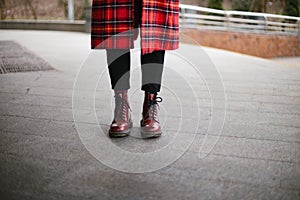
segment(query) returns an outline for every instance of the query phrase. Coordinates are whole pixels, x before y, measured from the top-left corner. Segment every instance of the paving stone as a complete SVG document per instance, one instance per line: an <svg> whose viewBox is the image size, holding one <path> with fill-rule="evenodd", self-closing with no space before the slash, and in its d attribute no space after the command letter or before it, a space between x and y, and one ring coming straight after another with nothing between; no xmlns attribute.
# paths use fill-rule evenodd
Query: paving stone
<svg viewBox="0 0 300 200"><path fill-rule="evenodd" d="M277 141L275 142L259 140L255 140L247 139L244 145L246 145L244 147L243 156L247 157L256 158L267 159L284 161L293 162L299 162L299 158L297 155L297 153L299 145L298 143L290 143Z"/></svg>
<svg viewBox="0 0 300 200"><path fill-rule="evenodd" d="M300 128L293 127L281 126L266 124L256 124L244 123L244 124L225 121L224 129L223 130L221 135L226 136L238 137L243 138L269 140L293 142L295 142L299 143L300 141ZM204 133L206 132L201 132Z"/></svg>
<svg viewBox="0 0 300 200"><path fill-rule="evenodd" d="M78 140L78 136L73 122L56 121L40 119L32 118L17 117L9 116L0 116L0 122L1 130L5 132L11 132L32 135L47 137L52 137L65 139Z"/></svg>
<svg viewBox="0 0 300 200"><path fill-rule="evenodd" d="M7 200L17 200L22 199L24 200L41 199L58 200L56 199L65 200L79 200L83 198L69 195L61 194L49 193L42 191L44 192L37 191L39 192L33 191L26 190L28 191L26 192L23 191L25 190L10 190L12 189L6 190L1 190L0 188L1 197Z"/></svg>
<svg viewBox="0 0 300 200"><path fill-rule="evenodd" d="M56 88L39 87L31 87L28 93L28 94L39 95L51 96L68 97L72 97L72 95L73 89Z"/></svg>
<svg viewBox="0 0 300 200"><path fill-rule="evenodd" d="M19 99L23 98L23 94L17 93L0 93L0 102L2 103L6 103L16 100L14 99Z"/></svg>
<svg viewBox="0 0 300 200"><path fill-rule="evenodd" d="M64 161L47 159L40 159L29 157L11 155L0 153L0 159L1 163L0 170L1 177L0 183L1 187L0 191L1 193L1 197L5 199L40 199L77 199L70 195L68 196L64 195L60 195L52 193L47 193L45 190L48 184L56 182L57 178L61 176L69 171L74 168L74 163Z"/></svg>
<svg viewBox="0 0 300 200"><path fill-rule="evenodd" d="M204 135L198 135L189 151L198 153L201 146L203 144L201 153L207 153L211 151L212 154L222 155L229 156L234 156L248 158L257 159L272 160L286 162L299 162L298 153L299 147L299 143L289 142L276 141L262 140L242 138L229 137L219 136L221 137L213 136L208 136L206 141Z"/></svg>
<svg viewBox="0 0 300 200"><path fill-rule="evenodd" d="M72 122L74 121L72 108L61 108L45 106L25 105L8 103L6 104L1 104L0 109L0 113L5 116L11 116L22 117L42 119L48 120L52 120ZM90 109L88 110L79 110L75 108L76 115L75 116L77 121L89 123L98 123L98 119L94 117L94 111ZM112 118L106 118L99 110L99 115L96 117L100 118L99 121L105 123L110 123L111 119Z"/></svg>
<svg viewBox="0 0 300 200"><path fill-rule="evenodd" d="M289 90L279 89L275 88L273 94L276 95L283 95L291 97L298 97L296 98L300 97L299 91L293 90Z"/></svg>
<svg viewBox="0 0 300 200"><path fill-rule="evenodd" d="M46 96L28 95L20 95L12 94L14 95L9 94L8 96L12 96L7 102L15 104L31 105L40 106L51 106L60 107L71 108L72 106L72 99L70 98L60 97Z"/></svg>
<svg viewBox="0 0 300 200"><path fill-rule="evenodd" d="M274 113L291 114L296 114L300 115L300 105L290 105L276 104L262 103L259 109L260 112Z"/></svg>
<svg viewBox="0 0 300 200"><path fill-rule="evenodd" d="M300 97L293 97L282 95L281 96L275 95L269 95L271 96L265 95L252 95L252 96L251 100L260 102L271 103L285 104L289 105L291 104L295 105L299 105L300 103Z"/></svg>
<svg viewBox="0 0 300 200"><path fill-rule="evenodd" d="M292 90L296 91L300 91L300 89L299 85L297 85L289 84L289 89Z"/></svg>
<svg viewBox="0 0 300 200"><path fill-rule="evenodd" d="M284 163L282 168L281 177L281 188L291 189L295 189L299 191L300 187L300 164L299 162L297 163Z"/></svg>
<svg viewBox="0 0 300 200"><path fill-rule="evenodd" d="M46 76L44 75L48 72L25 72L27 73L23 73L11 74L6 74L2 76L1 75L1 79L0 83L5 84L3 83L8 84L13 86L32 87L30 86L41 87L46 87L59 88L72 89L73 87L74 76L71 76L67 74L63 74L62 72L58 72L57 71L56 76ZM55 77L55 81L53 81L54 79Z"/></svg>
<svg viewBox="0 0 300 200"><path fill-rule="evenodd" d="M287 190L279 189L275 187L259 186L255 185L243 184L229 184L224 191L222 197L225 199L231 200L240 199L250 200L255 199L266 199L283 200L298 199L299 197L299 192L292 190Z"/></svg>
<svg viewBox="0 0 300 200"><path fill-rule="evenodd" d="M11 154L19 156L30 157L41 159L42 158L47 159L51 159L69 161L77 161L84 158L88 154L81 142L77 141L63 139L44 137L29 135L22 134L18 133L5 132L1 132L1 137L3 141L7 144L2 149L1 147L1 152L7 154Z"/></svg>
<svg viewBox="0 0 300 200"><path fill-rule="evenodd" d="M296 128L300 127L300 123L298 119L297 120L297 115L293 114L289 114L271 113L251 112L246 112L240 113L242 112L231 111L226 114L226 121L230 122L231 123L237 123L244 124L246 123L256 125L254 124L263 125L274 125L279 126L296 127Z"/></svg>
<svg viewBox="0 0 300 200"><path fill-rule="evenodd" d="M79 196L83 194L88 194L92 199L101 197L101 199L122 199L175 199L221 199L221 190L223 185L224 184L212 181L201 181L197 179L192 179L188 176L183 176L180 174L163 174L155 172L143 174L130 174L117 172L113 170L103 168L100 164L88 162L82 167L72 171L59 179L57 184L50 184L47 189L49 191L53 191L56 193L75 194ZM68 185L68 183L73 183L73 185Z"/></svg>
<svg viewBox="0 0 300 200"><path fill-rule="evenodd" d="M188 174L190 177L194 177L196 179L213 180L218 181L239 183L254 184L263 186L265 185L274 187L278 187L280 183L280 175L281 163L272 161L264 160L256 160L244 158L239 158L235 157L214 155L211 154L204 158L200 158L198 153L194 153L188 152L168 168L163 169L164 173L172 174L176 171L184 176L184 174Z"/></svg>
<svg viewBox="0 0 300 200"><path fill-rule="evenodd" d="M27 92L28 88L29 87L23 87L17 86L7 85L1 84L2 88L1 86L0 91L2 93L6 93L2 95L5 96L5 94L14 93L21 94L25 94Z"/></svg>

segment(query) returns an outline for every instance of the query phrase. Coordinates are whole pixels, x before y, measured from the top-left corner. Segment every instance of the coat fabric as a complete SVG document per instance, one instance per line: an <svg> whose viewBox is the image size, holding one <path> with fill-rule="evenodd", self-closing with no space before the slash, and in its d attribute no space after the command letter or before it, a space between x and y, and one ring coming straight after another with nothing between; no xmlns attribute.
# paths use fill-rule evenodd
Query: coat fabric
<svg viewBox="0 0 300 200"><path fill-rule="evenodd" d="M92 9L91 38L91 49L130 49L134 48L134 41L138 36L140 31L141 43L141 49L142 55L158 50L174 50L178 48L179 44L179 0L142 0L142 11L139 31L135 30L134 7L134 0L93 0Z"/></svg>

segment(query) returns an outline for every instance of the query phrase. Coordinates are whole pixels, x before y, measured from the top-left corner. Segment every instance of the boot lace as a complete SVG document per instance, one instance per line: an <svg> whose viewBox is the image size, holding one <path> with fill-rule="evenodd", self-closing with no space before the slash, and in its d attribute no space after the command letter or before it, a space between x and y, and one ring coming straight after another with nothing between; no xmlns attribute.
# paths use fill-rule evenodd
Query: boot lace
<svg viewBox="0 0 300 200"><path fill-rule="evenodd" d="M127 106L130 111L131 111L131 109L128 103L125 99L120 96L115 96L116 100L115 117L115 119L116 121L121 120L125 120L126 122L127 118Z"/></svg>
<svg viewBox="0 0 300 200"><path fill-rule="evenodd" d="M148 111L149 117L156 121L157 122L159 122L158 115L158 111L159 107L158 103L162 102L164 100L160 97L156 97L154 100L150 100L148 106Z"/></svg>

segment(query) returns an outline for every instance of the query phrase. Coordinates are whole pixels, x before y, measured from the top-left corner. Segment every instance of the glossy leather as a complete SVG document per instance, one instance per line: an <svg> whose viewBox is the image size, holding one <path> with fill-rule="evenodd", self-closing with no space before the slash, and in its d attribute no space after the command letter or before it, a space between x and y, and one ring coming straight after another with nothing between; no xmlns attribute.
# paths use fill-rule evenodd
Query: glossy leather
<svg viewBox="0 0 300 200"><path fill-rule="evenodd" d="M143 107L143 111L142 115L143 117L141 121L141 130L142 136L147 138L150 137L157 137L161 135L161 126L159 122L158 113L158 103L162 101L163 100L159 97L157 97L157 94L153 94L145 92L144 102Z"/></svg>
<svg viewBox="0 0 300 200"><path fill-rule="evenodd" d="M132 122L130 113L130 109L128 101L128 97L127 90L123 90L125 91L115 91L115 103L114 118L111 125L110 124L109 136L112 137L121 137L128 136L132 127Z"/></svg>

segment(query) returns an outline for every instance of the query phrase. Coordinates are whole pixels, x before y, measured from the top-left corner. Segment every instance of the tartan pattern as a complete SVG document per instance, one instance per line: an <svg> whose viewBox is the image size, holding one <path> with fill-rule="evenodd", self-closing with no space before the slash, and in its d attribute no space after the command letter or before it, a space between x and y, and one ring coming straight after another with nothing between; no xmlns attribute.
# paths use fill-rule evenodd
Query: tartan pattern
<svg viewBox="0 0 300 200"><path fill-rule="evenodd" d="M128 49L134 47L133 41L137 38L136 32L134 32L134 0L93 0L92 11L91 38L91 49ZM143 0L142 16L140 29L141 35L141 42L142 54L150 53L156 50L173 50L178 48L179 42L179 0Z"/></svg>

